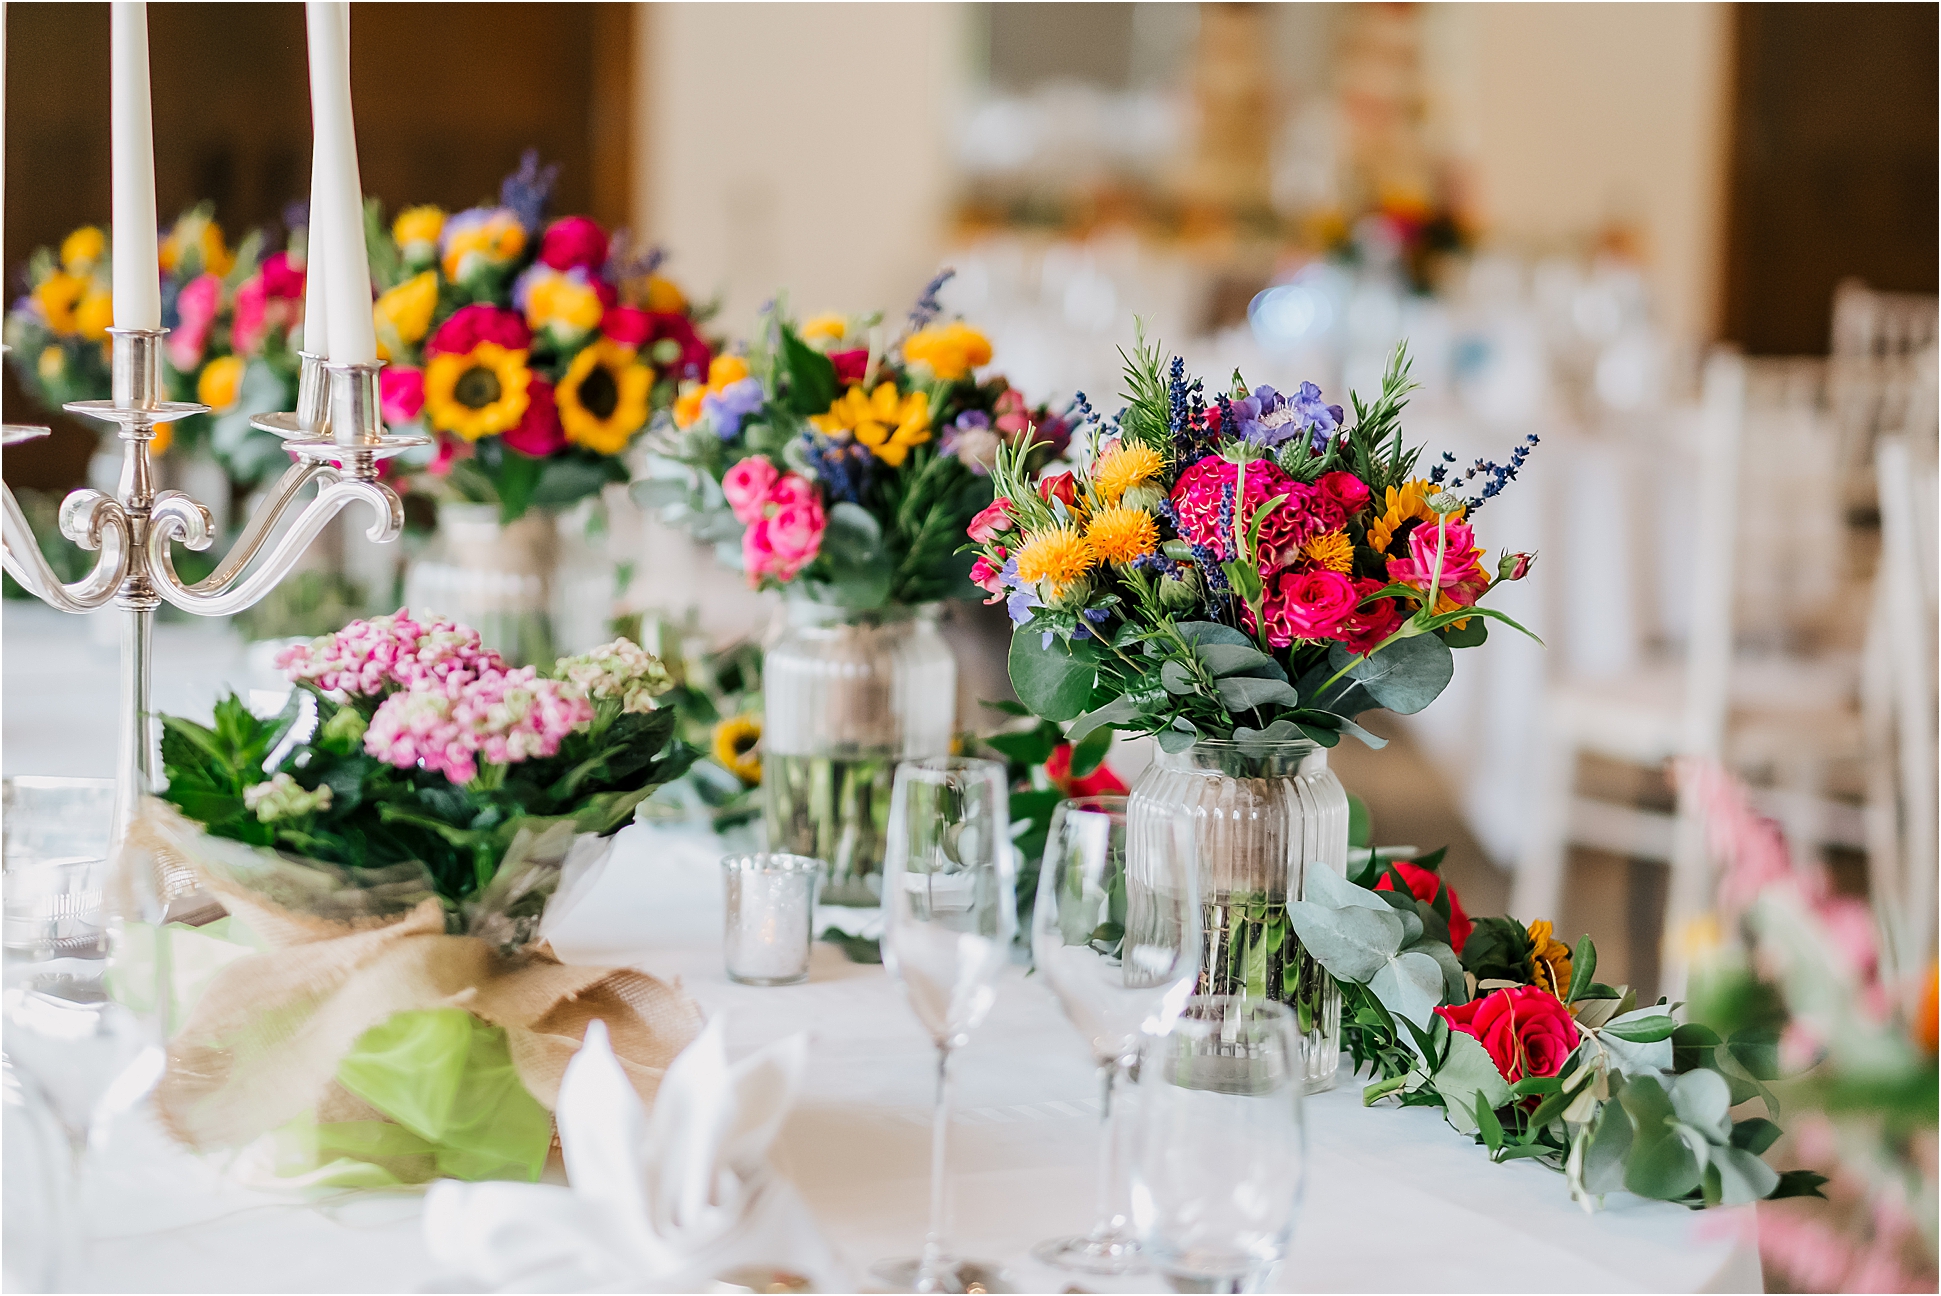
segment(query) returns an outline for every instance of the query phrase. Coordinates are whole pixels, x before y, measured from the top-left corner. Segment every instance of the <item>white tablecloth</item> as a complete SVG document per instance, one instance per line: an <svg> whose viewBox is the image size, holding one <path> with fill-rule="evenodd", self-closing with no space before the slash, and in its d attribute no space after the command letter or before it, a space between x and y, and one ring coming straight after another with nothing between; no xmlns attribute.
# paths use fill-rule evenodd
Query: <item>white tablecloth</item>
<svg viewBox="0 0 1941 1296"><path fill-rule="evenodd" d="M1308 1104L1311 1172L1300 1232L1276 1287L1306 1290L1759 1290L1752 1211L1696 1212L1618 1197L1593 1216L1571 1204L1560 1175L1525 1162L1498 1166L1429 1110L1362 1109L1355 1081ZM721 969L719 880L710 841L628 828L600 885L564 924L555 943L570 961L628 963L681 982L710 1013L727 1013L732 1053L807 1027L816 1039L806 1089L777 1146L778 1165L798 1186L832 1241L859 1274L877 1257L913 1252L926 1224L928 1132L934 1058L926 1037L879 968L851 965L834 948L818 945L810 982L764 990L730 984ZM80 1289L123 1291L413 1291L440 1280L419 1238L419 1197L401 1192L299 1199L246 1189L158 1141L125 1182L96 1193ZM956 1061L959 1118L950 1153L956 1197L955 1239L960 1253L1005 1261L1028 1290L1061 1290L1070 1280L1028 1261L1033 1242L1088 1225L1097 1124L1094 1074L1087 1053L1043 983L1010 968L991 1016ZM107 683L113 653L79 651L74 633L9 607L5 635L5 760L8 773L107 773L111 766L113 705L76 704L75 690ZM240 652L221 638L185 630L165 638L156 683L162 706L206 709L225 671L242 686Z"/></svg>

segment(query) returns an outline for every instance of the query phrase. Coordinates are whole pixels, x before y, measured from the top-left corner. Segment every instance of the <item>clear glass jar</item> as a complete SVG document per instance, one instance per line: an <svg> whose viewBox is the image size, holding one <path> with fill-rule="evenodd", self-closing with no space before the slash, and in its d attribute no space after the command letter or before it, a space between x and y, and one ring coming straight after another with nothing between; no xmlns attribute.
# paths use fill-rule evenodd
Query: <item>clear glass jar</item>
<svg viewBox="0 0 1941 1296"><path fill-rule="evenodd" d="M957 662L938 630L936 605L893 607L861 612L796 599L788 604L786 622L768 645L764 659L763 800L768 849L822 860L826 865L822 903L866 907L879 904L884 842L897 761L949 755L955 722Z"/></svg>
<svg viewBox="0 0 1941 1296"><path fill-rule="evenodd" d="M1333 1087L1339 1063L1339 991L1301 946L1286 916L1286 903L1302 898L1307 868L1326 867L1346 875L1350 807L1342 785L1326 765L1326 749L1305 740L1247 744L1206 739L1179 753L1160 752L1132 789L1129 811L1129 868L1136 871L1144 854L1175 849L1175 816L1190 824L1201 900L1204 945L1198 993L1268 998L1293 1008L1307 1049L1307 1083L1310 1093Z"/></svg>
<svg viewBox="0 0 1941 1296"><path fill-rule="evenodd" d="M529 510L513 523L501 522L497 505L444 502L438 506L438 536L426 554L409 562L405 579L405 605L418 613L437 612L478 630L485 644L515 663L551 667L555 657L550 603L558 560L558 537L554 515L540 509Z"/></svg>

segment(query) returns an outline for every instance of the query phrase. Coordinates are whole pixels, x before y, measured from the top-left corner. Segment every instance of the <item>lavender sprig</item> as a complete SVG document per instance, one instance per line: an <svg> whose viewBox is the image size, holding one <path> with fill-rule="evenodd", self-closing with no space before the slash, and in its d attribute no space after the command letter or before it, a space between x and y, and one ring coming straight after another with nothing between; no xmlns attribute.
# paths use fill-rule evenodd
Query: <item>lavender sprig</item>
<svg viewBox="0 0 1941 1296"><path fill-rule="evenodd" d="M1513 481L1540 439L1533 431L1513 451L1507 464L1502 465L1479 458L1454 484L1465 484L1479 476L1483 478L1481 494L1465 501L1467 512L1472 516L1485 502L1499 494L1509 482Z"/></svg>
<svg viewBox="0 0 1941 1296"><path fill-rule="evenodd" d="M937 296L944 286L956 273L955 268L945 267L924 288L908 315L908 327L911 332L926 327L942 313L943 307Z"/></svg>
<svg viewBox="0 0 1941 1296"><path fill-rule="evenodd" d="M514 211L529 233L537 233L543 224L560 168L557 164L541 168L539 161L539 150L527 149L522 156L519 169L501 182L500 204Z"/></svg>

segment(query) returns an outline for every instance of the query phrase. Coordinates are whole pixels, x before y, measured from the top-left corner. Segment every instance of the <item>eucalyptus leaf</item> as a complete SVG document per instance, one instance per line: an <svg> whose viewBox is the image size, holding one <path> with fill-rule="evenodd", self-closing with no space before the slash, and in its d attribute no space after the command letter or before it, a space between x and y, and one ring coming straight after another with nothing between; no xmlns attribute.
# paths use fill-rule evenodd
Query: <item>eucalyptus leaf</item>
<svg viewBox="0 0 1941 1296"><path fill-rule="evenodd" d="M1448 1054L1431 1076L1431 1085L1446 1103L1446 1115L1451 1125L1463 1133L1474 1133L1478 1127L1473 1115L1479 1096L1493 1110L1512 1101L1508 1085L1479 1041L1463 1032L1450 1032Z"/></svg>
<svg viewBox="0 0 1941 1296"><path fill-rule="evenodd" d="M1086 649L1067 645L1054 636L1049 645L1042 644L1042 632L1027 625L1014 630L1009 653L1009 676L1019 699L1039 717L1057 722L1072 721L1084 712L1097 676L1096 660Z"/></svg>
<svg viewBox="0 0 1941 1296"><path fill-rule="evenodd" d="M1066 735L1068 740L1075 744L1081 743L1096 730L1106 726L1131 723L1139 718L1141 712L1130 697L1122 696L1102 706L1086 713L1074 720Z"/></svg>
<svg viewBox="0 0 1941 1296"><path fill-rule="evenodd" d="M1435 959L1424 952L1410 951L1391 956L1368 982L1369 988L1392 1014L1407 1018L1420 1026L1426 1026L1431 1016L1431 1010L1441 1002L1444 988L1443 972Z"/></svg>
<svg viewBox="0 0 1941 1296"><path fill-rule="evenodd" d="M1283 680L1265 679L1248 676L1226 676L1217 680L1217 689L1222 702L1233 712L1272 705L1294 706L1299 702L1299 694Z"/></svg>
<svg viewBox="0 0 1941 1296"><path fill-rule="evenodd" d="M1780 1175L1758 1156L1742 1148L1728 1147L1713 1152L1712 1164L1718 1175L1720 1204L1731 1206L1742 1205L1765 1199L1779 1185Z"/></svg>
<svg viewBox="0 0 1941 1296"><path fill-rule="evenodd" d="M1197 646L1214 644L1233 645L1252 647L1252 641L1242 632L1232 627L1213 622L1180 622L1175 627L1188 642Z"/></svg>
<svg viewBox="0 0 1941 1296"><path fill-rule="evenodd" d="M1453 655L1447 644L1434 635L1420 635L1392 642L1365 660L1356 658L1338 643L1330 646L1329 663L1335 671L1347 667L1346 676L1361 684L1378 705L1403 715L1419 712L1435 700L1453 676Z"/></svg>
<svg viewBox="0 0 1941 1296"><path fill-rule="evenodd" d="M1197 685L1192 673L1183 662L1176 660L1168 660L1161 665L1160 677L1163 687L1170 693L1177 695L1187 695L1196 691Z"/></svg>
<svg viewBox="0 0 1941 1296"><path fill-rule="evenodd" d="M1336 979L1365 985L1401 947L1403 930L1400 918L1377 900L1373 906L1329 894L1332 886L1337 883L1342 892L1358 891L1323 865L1308 869L1305 891L1309 898L1288 903L1288 918L1305 949Z"/></svg>
<svg viewBox="0 0 1941 1296"><path fill-rule="evenodd" d="M1729 1141L1731 1135L1729 1090L1724 1078L1715 1072L1703 1068L1680 1075L1673 1083L1670 1094L1674 1110L1680 1121L1703 1132L1709 1141L1721 1144Z"/></svg>
<svg viewBox="0 0 1941 1296"><path fill-rule="evenodd" d="M1272 659L1251 646L1226 644L1211 644L1197 647L1195 654L1215 677L1255 672L1264 667L1270 668L1269 677L1277 677L1285 683L1286 675Z"/></svg>
<svg viewBox="0 0 1941 1296"><path fill-rule="evenodd" d="M1157 742L1164 753L1175 754L1185 751L1199 741L1199 734L1195 731L1169 728L1158 732L1155 736Z"/></svg>

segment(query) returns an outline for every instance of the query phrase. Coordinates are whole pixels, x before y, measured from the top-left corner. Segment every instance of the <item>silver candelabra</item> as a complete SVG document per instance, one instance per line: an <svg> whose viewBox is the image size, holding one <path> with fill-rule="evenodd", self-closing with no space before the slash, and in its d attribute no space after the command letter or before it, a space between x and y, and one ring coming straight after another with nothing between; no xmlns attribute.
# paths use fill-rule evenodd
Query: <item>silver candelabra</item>
<svg viewBox="0 0 1941 1296"><path fill-rule="evenodd" d="M163 601L198 615L228 615L252 606L278 584L332 517L357 500L367 503L376 517L366 533L373 542L390 542L400 534L404 511L396 493L377 479L379 461L427 440L421 436L386 433L379 414L378 365L328 363L303 352L297 411L257 417L252 425L282 437L294 460L219 566L204 580L187 584L176 573L170 546L177 541L198 552L213 544L215 527L209 509L179 490L154 490L149 447L158 425L208 411L205 405L161 400L161 341L167 330L113 328L112 337L112 399L69 403L65 409L117 425L125 456L115 497L90 489L75 490L63 501L58 520L63 536L100 556L85 577L63 585L50 567L10 489L4 488L4 567L23 587L54 608L73 613L93 612L112 602L124 612L114 841L120 843L143 795L153 792L160 751L150 705L153 615ZM313 482L319 491L278 537L276 528L297 498ZM47 434L47 428L7 427L5 445Z"/></svg>

